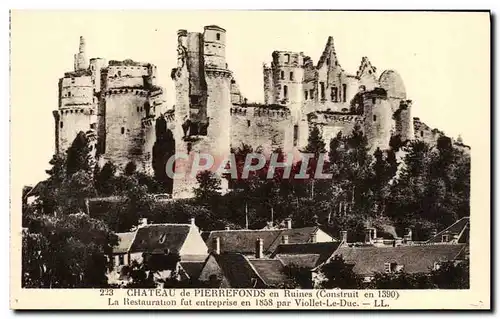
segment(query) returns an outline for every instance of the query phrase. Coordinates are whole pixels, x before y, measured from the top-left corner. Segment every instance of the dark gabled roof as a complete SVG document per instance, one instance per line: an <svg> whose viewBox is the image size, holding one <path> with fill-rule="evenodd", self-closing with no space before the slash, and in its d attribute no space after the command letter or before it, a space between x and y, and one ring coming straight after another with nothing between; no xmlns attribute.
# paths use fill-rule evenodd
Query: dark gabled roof
<svg viewBox="0 0 500 319"><path fill-rule="evenodd" d="M220 241L220 253L237 253L248 254L255 253L256 242L259 237L263 240L263 247L264 253L268 253L269 248L276 238L281 232L281 230L224 230L220 231L212 231L209 235L206 241L209 251L213 251L213 242L214 238L219 237Z"/></svg>
<svg viewBox="0 0 500 319"><path fill-rule="evenodd" d="M289 279L283 271L284 265L279 259L266 259L248 258L248 260L253 267L256 272L262 280L267 286L277 286L282 284L289 280Z"/></svg>
<svg viewBox="0 0 500 319"><path fill-rule="evenodd" d="M260 278L251 265L248 260L244 256L240 254L228 253L218 255L216 254L212 254L220 268L224 276L227 280L232 288L251 288L255 286Z"/></svg>
<svg viewBox="0 0 500 319"><path fill-rule="evenodd" d="M124 233L116 233L119 239L118 245L113 247L113 252L114 254L118 254L127 253L129 250L136 234L136 232L128 232Z"/></svg>
<svg viewBox="0 0 500 319"><path fill-rule="evenodd" d="M321 264L328 260L335 252L339 248L340 242L320 242L318 243L292 244L279 245L273 255L277 257L282 260L292 261L292 259L305 265L310 266L314 261L314 266ZM302 256L300 259L296 257L290 257L293 256Z"/></svg>
<svg viewBox="0 0 500 319"><path fill-rule="evenodd" d="M413 273L428 272L433 268L435 263L447 261L456 260L466 246L461 244L433 244L429 245L409 246L385 247L366 246L362 247L352 247L342 246L336 251L335 255L341 255L346 263L351 263L355 264L353 269L356 274L363 275L372 275L379 272L385 272L385 263L396 263L403 266L403 270L408 273Z"/></svg>
<svg viewBox="0 0 500 319"><path fill-rule="evenodd" d="M296 243L306 243L310 241L311 234L315 234L318 229L317 225L312 227L295 228L287 229L282 229L282 230L275 239L273 243L269 246L269 251L273 252L282 242L282 237L287 234L288 238L288 242L291 244Z"/></svg>
<svg viewBox="0 0 500 319"><path fill-rule="evenodd" d="M130 252L136 252L159 253L165 252L167 250L170 252L179 252L185 241L191 226L187 224L151 224L137 228L137 233L130 248Z"/></svg>
<svg viewBox="0 0 500 319"><path fill-rule="evenodd" d="M289 254L291 255L285 254L279 254L274 257L282 261L283 264L288 266L293 265L299 267L312 269L319 265L320 255L318 254L295 254L297 255Z"/></svg>
<svg viewBox="0 0 500 319"><path fill-rule="evenodd" d="M191 279L197 279L203 267L204 263L204 261L198 262L184 262L180 262L182 268Z"/></svg>
<svg viewBox="0 0 500 319"><path fill-rule="evenodd" d="M453 235L458 235L459 237L457 242L463 243L468 242L468 238L469 224L470 222L469 217L463 217L447 228L440 232L435 236L431 238L426 242L431 243L442 243L442 235L446 234L450 235L449 241L453 241Z"/></svg>
<svg viewBox="0 0 500 319"><path fill-rule="evenodd" d="M282 237L287 234L289 244L300 243L308 243L312 234L316 233L321 228L318 226L314 226L310 227L283 229L244 230L235 230L213 231L209 233L202 233L202 237L211 251L213 246L212 242L215 237L220 237L220 243L221 253L228 252L241 253L246 254L255 253L255 244L257 239L259 238L263 239L264 249L265 254L272 254L282 242Z"/></svg>

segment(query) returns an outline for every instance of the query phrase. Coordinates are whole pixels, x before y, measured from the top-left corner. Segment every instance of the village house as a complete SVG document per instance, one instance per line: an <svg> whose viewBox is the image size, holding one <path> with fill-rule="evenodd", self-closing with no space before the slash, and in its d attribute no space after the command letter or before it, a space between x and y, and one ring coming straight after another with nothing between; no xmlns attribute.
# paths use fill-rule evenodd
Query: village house
<svg viewBox="0 0 500 319"><path fill-rule="evenodd" d="M257 239L255 243L254 256L250 256L239 253L233 253L229 252L221 253L220 246L216 247L210 254L204 264L200 273L198 280L205 283L212 288L279 288L286 284L290 280L284 272L284 264L278 259L272 259L264 256L264 247L262 239Z"/></svg>
<svg viewBox="0 0 500 319"><path fill-rule="evenodd" d="M254 243L260 238L263 242L263 256L270 256L280 244L308 243L323 242L330 242L337 241L320 226L316 226L297 228L292 228L292 221L288 218L285 222L285 228L279 229L266 229L252 230L246 229L232 230L227 228L224 230L217 230L201 234L205 239L206 244L210 252L220 248L220 253L237 253L245 255L255 255Z"/></svg>
<svg viewBox="0 0 500 319"><path fill-rule="evenodd" d="M208 250L202 237L193 217L190 224L147 224L147 220L142 219L142 222L135 231L126 233L119 233L120 242L113 250L113 270L108 276L110 283L120 283L127 280L123 275L122 270L124 266L130 266L134 261L140 264L148 258L156 256L171 256L176 262L174 266L158 273L163 277L169 276L174 270L181 278L190 278L196 270L201 268L201 264L206 258L208 254Z"/></svg>

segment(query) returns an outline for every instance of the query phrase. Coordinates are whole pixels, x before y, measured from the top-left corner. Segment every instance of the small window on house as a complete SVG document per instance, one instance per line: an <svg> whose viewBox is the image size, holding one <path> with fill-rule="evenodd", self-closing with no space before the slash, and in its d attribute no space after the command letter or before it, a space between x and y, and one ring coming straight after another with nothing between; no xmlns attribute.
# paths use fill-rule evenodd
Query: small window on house
<svg viewBox="0 0 500 319"><path fill-rule="evenodd" d="M377 119L376 115L373 115L373 120L375 123Z"/></svg>
<svg viewBox="0 0 500 319"><path fill-rule="evenodd" d="M122 72L121 74L121 71L118 71L118 76L121 76Z"/></svg>
<svg viewBox="0 0 500 319"><path fill-rule="evenodd" d="M74 84L75 82L75 78L71 78L71 83Z"/></svg>
<svg viewBox="0 0 500 319"><path fill-rule="evenodd" d="M324 100L325 98L325 84L324 82L320 82L320 89L321 99Z"/></svg>
<svg viewBox="0 0 500 319"><path fill-rule="evenodd" d="M288 89L287 85L284 85L283 90L283 94L285 99L288 98Z"/></svg>
<svg viewBox="0 0 500 319"><path fill-rule="evenodd" d="M118 264L120 265L124 265L124 255L119 255L118 258Z"/></svg>
<svg viewBox="0 0 500 319"><path fill-rule="evenodd" d="M376 104L376 99L374 96L372 99L372 103L375 104Z"/></svg>
<svg viewBox="0 0 500 319"><path fill-rule="evenodd" d="M281 71L280 74L280 79L284 80L285 75L284 71Z"/></svg>
<svg viewBox="0 0 500 319"><path fill-rule="evenodd" d="M330 58L327 58L326 64L329 66L331 61L330 62Z"/></svg>
<svg viewBox="0 0 500 319"><path fill-rule="evenodd" d="M449 235L448 234L444 234L443 236L442 234L442 242L448 242L449 240Z"/></svg>
<svg viewBox="0 0 500 319"><path fill-rule="evenodd" d="M292 72L290 72L290 80L293 81L294 79L294 73Z"/></svg>
<svg viewBox="0 0 500 319"><path fill-rule="evenodd" d="M314 89L310 89L309 94L310 95L310 99L314 99Z"/></svg>
<svg viewBox="0 0 500 319"><path fill-rule="evenodd" d="M60 124L60 128L63 128L63 122L61 120Z"/></svg>
<svg viewBox="0 0 500 319"><path fill-rule="evenodd" d="M220 38L220 33L217 33L216 35L216 39L219 41L221 37Z"/></svg>
<svg viewBox="0 0 500 319"><path fill-rule="evenodd" d="M342 84L342 91L343 89L342 94L343 102L346 102L347 92L347 86L346 84Z"/></svg>
<svg viewBox="0 0 500 319"><path fill-rule="evenodd" d="M125 128L123 127L121 127L121 134L124 134L125 132Z"/></svg>
<svg viewBox="0 0 500 319"><path fill-rule="evenodd" d="M250 120L247 120L247 125L249 128L251 124Z"/></svg>
<svg viewBox="0 0 500 319"><path fill-rule="evenodd" d="M420 136L423 137L424 136L424 132L422 131L420 131Z"/></svg>
<svg viewBox="0 0 500 319"><path fill-rule="evenodd" d="M304 91L304 97L306 101L308 98L308 91L306 91L308 90Z"/></svg>
<svg viewBox="0 0 500 319"><path fill-rule="evenodd" d="M68 92L67 95L69 97L71 97L71 92Z"/></svg>

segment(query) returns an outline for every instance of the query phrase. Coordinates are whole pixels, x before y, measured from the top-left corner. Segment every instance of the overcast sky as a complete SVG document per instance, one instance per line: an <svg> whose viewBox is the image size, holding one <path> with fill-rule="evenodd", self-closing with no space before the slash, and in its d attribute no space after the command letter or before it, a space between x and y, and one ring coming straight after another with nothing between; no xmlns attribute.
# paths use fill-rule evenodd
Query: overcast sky
<svg viewBox="0 0 500 319"><path fill-rule="evenodd" d="M310 56L316 63L326 43L328 36L333 36L337 55L342 66L347 72L355 74L363 56L367 56L380 74L387 69L397 70L404 80L408 98L414 101L412 112L414 116L454 137L460 134L472 148L484 132L476 129L485 121L489 121L489 32L488 15L484 13L421 13L332 12L236 12L232 11L196 12L139 11L131 12L109 11L53 12L13 12L11 30L11 109L13 156L22 155L26 162L26 173L16 184L32 184L46 177L44 172L54 151L54 120L51 111L57 109L57 95L58 79L73 68L73 55L78 49L79 35L86 38L88 58L97 57L117 60L130 59L157 64L159 74L159 84L165 88L167 104L171 106L175 103L170 71L176 64L176 30L202 31L204 25L217 24L227 30L226 56L229 67L234 73L242 93L251 101L263 101L262 63L270 61L272 50L301 51Z"/></svg>

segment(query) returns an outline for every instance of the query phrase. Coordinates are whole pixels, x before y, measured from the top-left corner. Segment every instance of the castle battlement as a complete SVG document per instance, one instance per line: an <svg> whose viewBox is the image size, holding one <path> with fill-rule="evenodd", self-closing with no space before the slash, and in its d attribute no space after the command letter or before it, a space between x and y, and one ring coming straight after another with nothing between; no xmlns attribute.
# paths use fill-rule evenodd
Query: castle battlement
<svg viewBox="0 0 500 319"><path fill-rule="evenodd" d="M125 88L117 89L119 88L114 88L109 90L104 93L107 97L109 95L122 94L127 94L143 96L149 96L150 92L150 90L145 88Z"/></svg>
<svg viewBox="0 0 500 319"><path fill-rule="evenodd" d="M333 112L319 111L315 111L317 112L312 112L307 115L309 121L314 123L321 124L331 124L340 125L348 123L363 123L364 119L363 115L357 114L341 114Z"/></svg>
<svg viewBox="0 0 500 319"><path fill-rule="evenodd" d="M73 114L92 115L93 115L96 113L94 109L88 108L84 108L72 107L70 108L66 108L54 111L55 112L62 116L64 115Z"/></svg>

